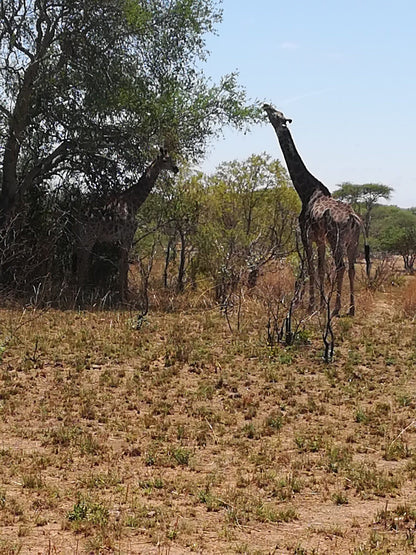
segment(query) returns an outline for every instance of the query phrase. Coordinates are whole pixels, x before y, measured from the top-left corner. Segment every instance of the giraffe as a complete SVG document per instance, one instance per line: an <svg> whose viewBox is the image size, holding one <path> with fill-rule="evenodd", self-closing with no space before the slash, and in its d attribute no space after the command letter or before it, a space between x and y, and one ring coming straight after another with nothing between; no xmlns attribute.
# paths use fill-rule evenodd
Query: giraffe
<svg viewBox="0 0 416 555"><path fill-rule="evenodd" d="M97 243L105 243L116 245L119 251L119 263L118 268L119 290L120 299L124 300L127 294L128 280L128 257L137 227L136 216L138 210L150 193L161 171L167 170L177 174L179 169L165 148L160 148L160 152L152 163L147 168L135 184L112 199L100 209L95 207L88 211L86 215L77 215L74 228L76 247L76 274L78 286L84 288L88 275L92 250Z"/></svg>
<svg viewBox="0 0 416 555"><path fill-rule="evenodd" d="M326 186L317 179L309 172L298 153L287 125L293 121L266 103L263 107L275 131L283 153L293 185L302 202L302 208L299 217L299 223L302 243L305 251L309 278L309 310L313 312L315 305L315 267L313 259L313 243L316 243L318 256L318 281L320 289L321 308L325 300L324 294L325 262L326 242L329 244L335 264L336 294L335 304L332 315L338 316L341 308L341 296L342 286L345 270L345 256L348 261L348 271L350 287L350 298L349 313L352 317L355 313L354 285L355 273L355 263L358 247L359 236L363 226L360 216L356 214L350 205L333 198ZM366 244L366 252L367 274L369 271L369 248Z"/></svg>

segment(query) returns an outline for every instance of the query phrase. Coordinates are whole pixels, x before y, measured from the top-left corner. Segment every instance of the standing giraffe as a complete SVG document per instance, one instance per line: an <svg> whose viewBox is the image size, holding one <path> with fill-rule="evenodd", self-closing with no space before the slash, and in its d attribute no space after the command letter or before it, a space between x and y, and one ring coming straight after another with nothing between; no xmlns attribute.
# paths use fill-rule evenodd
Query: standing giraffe
<svg viewBox="0 0 416 555"><path fill-rule="evenodd" d="M138 210L150 193L161 171L166 170L171 171L176 174L179 170L166 149L161 148L157 157L148 167L136 183L109 202L101 209L93 207L86 215L78 215L74 228L76 244L76 270L78 286L81 287L85 286L89 270L92 250L97 243L105 243L116 245L119 251L119 265L118 269L119 285L119 293L122 301L126 298L128 283L128 257L137 227L136 215Z"/></svg>
<svg viewBox="0 0 416 555"><path fill-rule="evenodd" d="M324 302L325 258L326 242L329 243L335 264L337 290L333 315L339 315L341 307L341 295L345 266L344 257L348 258L348 270L350 286L350 300L349 313L352 317L355 312L354 289L355 263L360 232L363 228L361 219L348 204L334 199L326 186L313 176L307 169L298 153L287 125L292 121L271 106L266 104L264 108L270 121L274 128L284 156L292 182L302 202L302 208L299 217L299 222L302 242L305 250L309 277L309 310L313 311L315 304L315 271L312 244L316 242L318 254L318 278L321 295L321 307ZM367 274L369 270L369 250L366 244Z"/></svg>

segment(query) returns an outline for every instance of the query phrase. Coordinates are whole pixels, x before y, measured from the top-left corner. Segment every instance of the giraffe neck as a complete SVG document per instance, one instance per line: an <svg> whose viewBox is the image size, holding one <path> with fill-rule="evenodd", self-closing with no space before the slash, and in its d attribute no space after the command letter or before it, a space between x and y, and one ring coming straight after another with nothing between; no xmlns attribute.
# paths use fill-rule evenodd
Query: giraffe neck
<svg viewBox="0 0 416 555"><path fill-rule="evenodd" d="M304 206L308 203L315 192L319 190L326 196L331 196L329 190L317 179L309 172L302 160L297 150L291 135L287 127L280 127L279 129L275 129L288 169L292 182Z"/></svg>
<svg viewBox="0 0 416 555"><path fill-rule="evenodd" d="M156 181L161 170L160 165L158 160L154 160L148 167L136 183L124 192L121 196L122 199L127 202L130 212L136 213L140 207L148 197Z"/></svg>

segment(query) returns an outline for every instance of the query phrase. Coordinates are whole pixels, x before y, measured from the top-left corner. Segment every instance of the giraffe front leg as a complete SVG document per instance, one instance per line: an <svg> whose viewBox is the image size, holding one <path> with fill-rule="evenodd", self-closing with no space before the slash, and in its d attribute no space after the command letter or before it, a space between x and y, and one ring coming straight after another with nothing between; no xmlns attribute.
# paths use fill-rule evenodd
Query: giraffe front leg
<svg viewBox="0 0 416 555"><path fill-rule="evenodd" d="M90 257L92 248L89 244L88 246L79 246L76 250L76 274L77 286L82 289L86 286L88 278L89 271Z"/></svg>
<svg viewBox="0 0 416 555"><path fill-rule="evenodd" d="M128 292L128 266L129 268L128 259L129 252L126 248L122 247L120 249L119 276L119 288L120 300L124 302L127 298Z"/></svg>
<svg viewBox="0 0 416 555"><path fill-rule="evenodd" d="M306 258L309 281L309 301L308 312L311 313L315 310L315 270L313 260L313 254L312 245L310 241L308 231L301 225L301 238Z"/></svg>

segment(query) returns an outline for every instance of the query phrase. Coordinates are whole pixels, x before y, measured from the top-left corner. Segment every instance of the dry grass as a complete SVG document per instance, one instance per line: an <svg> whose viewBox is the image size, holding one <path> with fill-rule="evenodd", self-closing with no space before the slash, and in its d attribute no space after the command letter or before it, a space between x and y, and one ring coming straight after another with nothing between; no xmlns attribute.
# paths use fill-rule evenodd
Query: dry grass
<svg viewBox="0 0 416 555"><path fill-rule="evenodd" d="M240 331L232 333L221 314L200 296L171 302L170 312L152 312L139 331L134 329L135 315L124 311L80 312L1 310L0 437L0 553L299 553L413 553L416 522L416 402L414 368L416 359L413 298L416 283L412 277L405 286L386 286L382 292L358 291L356 318L342 317L335 322L335 362L323 364L321 331L317 322L308 319L301 340L289 347L266 345L266 308L261 295L243 297ZM269 277L264 286L272 289Z"/></svg>
<svg viewBox="0 0 416 555"><path fill-rule="evenodd" d="M416 314L416 281L413 279L409 279L404 290L403 297L403 305L404 311L406 316L413 318L415 318Z"/></svg>

